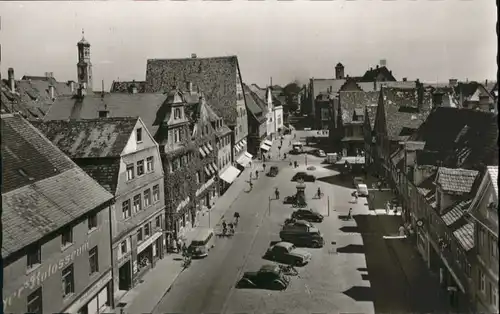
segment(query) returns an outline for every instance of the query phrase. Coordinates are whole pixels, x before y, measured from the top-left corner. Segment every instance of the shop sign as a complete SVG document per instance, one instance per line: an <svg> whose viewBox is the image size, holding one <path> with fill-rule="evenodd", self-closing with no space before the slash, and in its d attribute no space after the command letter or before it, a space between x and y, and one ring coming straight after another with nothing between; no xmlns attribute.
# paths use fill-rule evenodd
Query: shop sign
<svg viewBox="0 0 500 314"><path fill-rule="evenodd" d="M31 290L40 285L48 278L57 272L61 270L71 262L78 256L89 250L89 243L85 241L85 243L64 257L60 259L57 263L51 263L46 266L42 264L41 268L44 268L44 270L39 270L33 273L25 283L8 298L3 300L4 310L10 305L13 298L17 298L21 296L21 292L26 289Z"/></svg>
<svg viewBox="0 0 500 314"><path fill-rule="evenodd" d="M85 305L109 282L112 278L111 270L110 270L99 280L91 287L80 297L78 299L72 306L64 311L62 312L69 313L76 313L79 309Z"/></svg>

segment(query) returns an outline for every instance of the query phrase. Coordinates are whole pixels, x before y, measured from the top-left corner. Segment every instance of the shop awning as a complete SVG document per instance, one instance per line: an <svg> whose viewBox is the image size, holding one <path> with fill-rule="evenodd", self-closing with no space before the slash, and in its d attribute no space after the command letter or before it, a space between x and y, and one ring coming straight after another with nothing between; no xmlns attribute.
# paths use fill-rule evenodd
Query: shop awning
<svg viewBox="0 0 500 314"><path fill-rule="evenodd" d="M244 152L245 156L247 156L250 160L253 159L253 155L249 154L251 153L245 152L245 154Z"/></svg>
<svg viewBox="0 0 500 314"><path fill-rule="evenodd" d="M244 167L246 167L251 161L251 159L247 157L247 156L243 154L244 155L242 155L238 158L237 163Z"/></svg>
<svg viewBox="0 0 500 314"><path fill-rule="evenodd" d="M205 166L204 169L205 173L209 176L211 175L211 172L207 166Z"/></svg>
<svg viewBox="0 0 500 314"><path fill-rule="evenodd" d="M268 140L264 140L264 144L268 146L272 146L272 141Z"/></svg>
<svg viewBox="0 0 500 314"><path fill-rule="evenodd" d="M217 172L218 170L218 168L216 164L215 163L214 161L211 165L212 165L214 172Z"/></svg>
<svg viewBox="0 0 500 314"><path fill-rule="evenodd" d="M241 142L243 146L247 144L247 143L246 139L242 139Z"/></svg>
<svg viewBox="0 0 500 314"><path fill-rule="evenodd" d="M210 143L208 143L206 144L210 151L213 151L213 148Z"/></svg>
<svg viewBox="0 0 500 314"><path fill-rule="evenodd" d="M230 184L232 183L241 172L241 171L236 168L233 166L229 166L219 177L226 182Z"/></svg>
<svg viewBox="0 0 500 314"><path fill-rule="evenodd" d="M261 149L265 151L269 151L271 148L270 146L263 144L260 146L260 150Z"/></svg>
<svg viewBox="0 0 500 314"><path fill-rule="evenodd" d="M201 148L203 147L199 147L199 151L203 158L204 156L205 158L206 154L205 151Z"/></svg>
<svg viewBox="0 0 500 314"><path fill-rule="evenodd" d="M207 156L208 155L210 154L210 151L206 145L204 145L202 146Z"/></svg>

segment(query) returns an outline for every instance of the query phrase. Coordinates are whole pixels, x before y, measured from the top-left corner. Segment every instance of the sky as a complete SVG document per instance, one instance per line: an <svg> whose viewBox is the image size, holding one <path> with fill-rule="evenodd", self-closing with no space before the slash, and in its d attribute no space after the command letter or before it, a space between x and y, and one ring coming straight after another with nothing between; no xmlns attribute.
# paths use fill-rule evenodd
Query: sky
<svg viewBox="0 0 500 314"><path fill-rule="evenodd" d="M102 80L107 91L113 80L145 80L147 58L189 58L193 52L199 57L237 55L243 81L264 86L270 82L283 85L295 80L304 83L310 78L330 78L334 76L334 67L339 62L345 65L345 75L358 76L384 59L396 78L419 79L426 82L446 82L451 78L462 80L496 80L497 64L496 3L490 0L415 0L384 1L380 0L292 1L248 1L238 0L219 2L193 0L189 1L134 2L130 1L84 1L0 2L1 28L0 32L2 77L6 78L8 67L14 68L16 80L25 75L42 75L50 71L58 81L76 80L77 42L82 38L82 28L91 46L91 58L93 66L94 90L101 90Z"/></svg>

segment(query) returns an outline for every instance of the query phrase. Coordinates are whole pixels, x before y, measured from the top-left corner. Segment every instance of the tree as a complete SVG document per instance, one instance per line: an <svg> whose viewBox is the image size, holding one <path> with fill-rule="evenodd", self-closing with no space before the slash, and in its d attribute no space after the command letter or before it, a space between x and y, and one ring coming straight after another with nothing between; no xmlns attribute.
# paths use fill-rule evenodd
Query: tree
<svg viewBox="0 0 500 314"><path fill-rule="evenodd" d="M283 92L284 92L289 109L289 111L294 111L298 109L298 93L300 92L301 88L297 81L288 84L284 87Z"/></svg>

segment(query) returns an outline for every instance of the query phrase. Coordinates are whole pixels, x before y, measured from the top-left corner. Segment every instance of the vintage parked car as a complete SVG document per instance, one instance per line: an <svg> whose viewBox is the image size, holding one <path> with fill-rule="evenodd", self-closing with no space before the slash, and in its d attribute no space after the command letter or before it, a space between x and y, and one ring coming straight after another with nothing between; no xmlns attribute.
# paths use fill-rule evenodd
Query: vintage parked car
<svg viewBox="0 0 500 314"><path fill-rule="evenodd" d="M324 218L325 217L317 212L316 212L311 209L299 209L292 213L291 217L298 220L304 220L314 222L322 222Z"/></svg>
<svg viewBox="0 0 500 314"><path fill-rule="evenodd" d="M285 290L288 286L290 281L289 277L285 276L280 269L279 265L271 264L263 265L260 270L256 271L245 272L242 277L237 284L237 288L258 288L274 290Z"/></svg>
<svg viewBox="0 0 500 314"><path fill-rule="evenodd" d="M274 177L278 174L279 170L280 169L276 166L271 166L267 175L270 177Z"/></svg>
<svg viewBox="0 0 500 314"><path fill-rule="evenodd" d="M279 242L268 249L264 257L270 259L274 261L281 262L287 264L299 266L303 266L307 264L311 259L311 253L301 249L298 249L293 243L285 242Z"/></svg>
<svg viewBox="0 0 500 314"><path fill-rule="evenodd" d="M316 156L319 157L326 157L326 154L323 150L319 149L316 151Z"/></svg>
<svg viewBox="0 0 500 314"><path fill-rule="evenodd" d="M279 234L282 241L293 243L297 246L303 246L315 248L319 248L324 246L324 240L320 231L320 230L311 223L307 221L301 220L296 220L292 219L287 221L286 221Z"/></svg>
<svg viewBox="0 0 500 314"><path fill-rule="evenodd" d="M307 174L306 172L298 172L293 176L292 181L297 181L302 180L305 182L315 182L316 178L314 175Z"/></svg>
<svg viewBox="0 0 500 314"><path fill-rule="evenodd" d="M284 204L292 204L296 203L297 199L297 195L296 194L291 196L286 196L283 201Z"/></svg>

